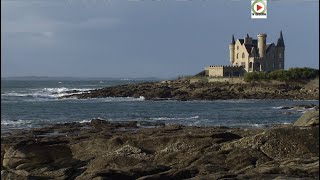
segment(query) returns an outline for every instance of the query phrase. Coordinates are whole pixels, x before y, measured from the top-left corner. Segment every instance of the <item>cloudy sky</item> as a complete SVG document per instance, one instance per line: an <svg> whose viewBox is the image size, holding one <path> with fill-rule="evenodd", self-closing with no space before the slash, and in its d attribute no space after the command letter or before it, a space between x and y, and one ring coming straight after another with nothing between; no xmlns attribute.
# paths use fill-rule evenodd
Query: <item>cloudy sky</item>
<svg viewBox="0 0 320 180"><path fill-rule="evenodd" d="M285 68L296 67L308 67L319 68L319 0L268 0L268 19L253 20L250 16L250 0L89 0L1 0L1 68L2 76L41 76L104 77L159 77L164 78L195 74L208 65L227 65L229 60L228 47L233 33L236 38L242 38L247 34L255 37L259 32L268 33L267 42L276 42L279 35L279 30L283 31L286 48Z"/></svg>

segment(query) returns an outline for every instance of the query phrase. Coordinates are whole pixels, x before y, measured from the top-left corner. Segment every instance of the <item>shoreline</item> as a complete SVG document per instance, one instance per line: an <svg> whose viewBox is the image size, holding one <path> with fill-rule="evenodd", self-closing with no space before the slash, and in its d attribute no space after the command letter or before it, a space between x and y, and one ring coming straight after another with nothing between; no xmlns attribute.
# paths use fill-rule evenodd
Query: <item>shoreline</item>
<svg viewBox="0 0 320 180"><path fill-rule="evenodd" d="M283 125L259 128L202 127L175 125L166 125L150 128L141 128L137 126L137 122L110 122L94 118L91 122L81 123L69 123L50 126L21 132L17 131L8 136L1 138L2 179L18 178L88 179L169 179L222 179L226 178L247 179L257 178L263 179L286 178L284 179L303 178L311 179L319 178L319 109L303 114L295 123Z"/></svg>
<svg viewBox="0 0 320 180"><path fill-rule="evenodd" d="M135 98L144 97L145 100L161 101L170 99L171 100L185 101L194 100L219 100L242 99L279 99L302 100L312 100L314 99L319 100L319 85L315 84L316 79L305 81L275 82L268 82L260 81L262 82L240 83L218 82L192 82L187 79L178 79L178 80L146 82L135 84L126 84L113 86L91 90L87 92L66 95L58 98L63 99L73 98L82 99L98 98L115 97L131 97Z"/></svg>
<svg viewBox="0 0 320 180"><path fill-rule="evenodd" d="M98 119L107 121L111 123L137 123L137 126L141 128L151 128L159 126L174 125L179 125L191 127L222 127L220 126L231 128L251 128L268 127L284 125L289 124L296 119L293 119L288 121L280 122L270 122L258 123L254 122L250 123L239 123L235 122L235 124L228 124L210 123L210 122L199 124L203 120L198 116L194 116L190 117L178 117L174 118L170 117L150 118L144 119L120 120L116 120L106 119L98 117L92 119ZM23 127L23 125L16 127L5 124L1 124L7 128L1 128L1 136L8 133L12 131L28 131L33 129L46 128L47 126L64 125L62 124L78 123L83 124L90 123L91 119L86 120L78 120L67 122L57 122L51 123L48 121L49 124L45 123L46 124L36 124L32 126L28 125L28 127ZM271 107L269 108L283 110L283 112L277 112L286 115L290 115L295 114L295 116L301 115L306 112L319 109L319 103L307 103L303 104L289 106L279 106ZM199 100L201 101L195 100L194 99L186 102L211 102L213 101ZM253 101L255 100L260 101L264 101L259 99L243 99L239 101ZM231 102L240 100L212 100L218 102L222 101ZM197 123L193 121L188 123L189 119L198 119ZM185 122L173 122L178 119L181 120L185 119ZM317 100L311 100L314 101L319 101ZM267 101L272 101L271 99ZM292 101L291 99L287 101ZM304 99L300 101L305 101Z"/></svg>
<svg viewBox="0 0 320 180"><path fill-rule="evenodd" d="M135 121L125 121L127 120L119 121L108 121L110 120L95 118L97 119L92 119L85 122L78 121L70 122L65 122L43 125L44 126L40 126L25 128L18 128L14 129L14 128L3 131L1 131L1 137L4 137L11 136L17 133L27 132L31 132L43 129L52 129L61 127L65 126L74 125L84 127L82 128L90 127L90 123L95 120L99 120L107 122L111 124L125 124L123 125L134 123L132 124L136 124L136 128L137 130L142 129L163 128L169 126L178 126L196 128L215 128L236 129L243 129L241 130L250 129L260 129L278 127L285 127L293 124L288 122L281 123L259 124L234 125L229 126L223 125L187 125L176 123L167 124L162 122L157 122L139 121L133 120ZM145 125L140 125L143 124Z"/></svg>

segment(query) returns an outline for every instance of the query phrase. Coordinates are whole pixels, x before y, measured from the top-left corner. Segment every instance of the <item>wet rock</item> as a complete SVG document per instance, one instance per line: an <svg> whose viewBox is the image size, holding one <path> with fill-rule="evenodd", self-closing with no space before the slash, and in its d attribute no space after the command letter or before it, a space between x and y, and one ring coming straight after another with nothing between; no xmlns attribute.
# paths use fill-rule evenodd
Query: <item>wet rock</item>
<svg viewBox="0 0 320 180"><path fill-rule="evenodd" d="M17 132L1 138L2 171L1 179L114 179L238 179L271 179L278 178L292 179L296 178L311 179L319 179L319 128L314 126L308 127L282 126L254 129L229 128L221 127L188 127L179 125L161 126L153 128L136 128L136 122L123 122L113 123L98 119L90 123L66 124L55 125L32 132ZM63 132L69 136L62 136L58 133L42 136L45 132Z"/></svg>
<svg viewBox="0 0 320 180"><path fill-rule="evenodd" d="M110 125L110 122L107 121L99 118L95 119L93 119L90 121L90 125L95 127L108 126Z"/></svg>
<svg viewBox="0 0 320 180"><path fill-rule="evenodd" d="M151 82L136 84L121 85L99 89L88 91L90 92L77 93L60 97L63 98L78 98L82 99L91 98L118 97L137 97L143 96L147 100L161 101L162 100L178 100L182 101L195 100L204 100L227 99L319 99L317 92L319 92L319 86L312 87L313 90L309 90L301 94L301 89L308 85L302 82L272 83L268 82L268 89L264 83L249 83L233 84L231 85L227 82L217 82L213 83L203 82L190 83L189 80L182 81L180 80L174 80L169 83L165 82Z"/></svg>
<svg viewBox="0 0 320 180"><path fill-rule="evenodd" d="M294 122L293 126L314 126L319 125L319 110L311 110L306 112L295 122Z"/></svg>

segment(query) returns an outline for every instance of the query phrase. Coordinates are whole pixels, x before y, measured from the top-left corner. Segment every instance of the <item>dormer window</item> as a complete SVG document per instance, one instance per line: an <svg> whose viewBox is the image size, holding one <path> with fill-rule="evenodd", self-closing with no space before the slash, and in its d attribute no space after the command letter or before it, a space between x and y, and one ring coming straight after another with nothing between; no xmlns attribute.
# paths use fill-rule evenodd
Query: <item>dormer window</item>
<svg viewBox="0 0 320 180"><path fill-rule="evenodd" d="M245 58L245 53L242 53L242 58Z"/></svg>

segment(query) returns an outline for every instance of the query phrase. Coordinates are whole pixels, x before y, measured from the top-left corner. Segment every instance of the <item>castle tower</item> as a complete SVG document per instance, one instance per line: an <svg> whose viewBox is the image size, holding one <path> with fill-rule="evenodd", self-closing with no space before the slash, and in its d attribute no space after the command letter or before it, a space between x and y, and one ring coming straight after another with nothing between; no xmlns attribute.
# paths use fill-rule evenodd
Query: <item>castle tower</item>
<svg viewBox="0 0 320 180"><path fill-rule="evenodd" d="M235 42L234 35L232 35L232 39L230 44L229 45L230 59L230 64L232 65L234 63L235 57Z"/></svg>
<svg viewBox="0 0 320 180"><path fill-rule="evenodd" d="M282 31L280 31L280 35L278 39L276 47L277 47L277 56L278 60L281 64L282 65L278 68L284 69L284 56L285 46L283 38Z"/></svg>
<svg viewBox="0 0 320 180"><path fill-rule="evenodd" d="M252 39L253 38L249 37L248 33L244 39L244 44L252 44Z"/></svg>
<svg viewBox="0 0 320 180"><path fill-rule="evenodd" d="M282 31L280 31L280 35L277 42L277 47L283 47L284 48L285 47L283 38Z"/></svg>
<svg viewBox="0 0 320 180"><path fill-rule="evenodd" d="M266 39L267 35L265 34L259 33L257 37L258 37L258 48L260 57L265 57L266 53Z"/></svg>

